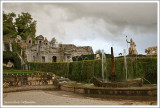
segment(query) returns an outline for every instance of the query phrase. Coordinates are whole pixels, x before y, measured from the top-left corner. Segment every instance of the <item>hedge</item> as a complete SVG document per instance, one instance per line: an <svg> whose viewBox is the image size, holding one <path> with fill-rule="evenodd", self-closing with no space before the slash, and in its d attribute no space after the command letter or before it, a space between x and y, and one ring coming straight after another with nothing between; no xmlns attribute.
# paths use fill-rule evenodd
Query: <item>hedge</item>
<svg viewBox="0 0 160 108"><path fill-rule="evenodd" d="M93 75L94 76L98 78L102 78L102 64L101 60L84 60L82 61L66 62L60 63L62 62L56 63L28 63L30 66L31 70L47 72L51 72L57 75L70 78L72 80L80 82L92 82ZM127 79L141 78L145 78L147 80L152 83L157 83L157 58L155 57L149 58L151 57L128 57L127 60ZM119 81L125 81L126 79L126 71L124 65L124 59L123 57L121 58L115 58L115 64L116 80ZM110 81L111 79L111 60L110 58L106 58L106 63L104 66L104 79Z"/></svg>
<svg viewBox="0 0 160 108"><path fill-rule="evenodd" d="M76 56L72 58L74 60L72 61L76 61L89 60L95 60L96 56L96 54L89 54L91 55L86 55ZM109 54L105 54L106 58L110 58L112 56ZM100 57L102 57L102 54L100 54Z"/></svg>

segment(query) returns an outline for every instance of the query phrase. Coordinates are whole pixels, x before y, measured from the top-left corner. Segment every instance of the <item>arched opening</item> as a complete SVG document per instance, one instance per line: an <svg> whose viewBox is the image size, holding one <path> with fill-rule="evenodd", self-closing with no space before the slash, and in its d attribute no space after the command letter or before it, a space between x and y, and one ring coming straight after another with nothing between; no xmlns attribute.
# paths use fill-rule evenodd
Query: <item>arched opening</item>
<svg viewBox="0 0 160 108"><path fill-rule="evenodd" d="M31 40L29 40L29 43L31 43Z"/></svg>
<svg viewBox="0 0 160 108"><path fill-rule="evenodd" d="M39 41L39 44L41 44L41 41Z"/></svg>
<svg viewBox="0 0 160 108"><path fill-rule="evenodd" d="M52 62L56 62L57 57L55 56L52 57Z"/></svg>
<svg viewBox="0 0 160 108"><path fill-rule="evenodd" d="M42 56L42 63L46 62L45 61L45 56Z"/></svg>
<svg viewBox="0 0 160 108"><path fill-rule="evenodd" d="M33 56L33 60L35 63L35 56Z"/></svg>

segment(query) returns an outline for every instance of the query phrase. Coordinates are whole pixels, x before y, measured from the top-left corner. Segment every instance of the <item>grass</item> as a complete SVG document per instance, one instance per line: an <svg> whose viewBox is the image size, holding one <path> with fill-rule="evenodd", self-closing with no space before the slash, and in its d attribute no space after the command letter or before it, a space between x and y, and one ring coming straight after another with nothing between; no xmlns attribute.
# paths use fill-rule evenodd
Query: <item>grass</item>
<svg viewBox="0 0 160 108"><path fill-rule="evenodd" d="M3 74L21 74L25 73L29 74L33 74L36 73L34 74L39 73L48 73L50 75L54 73L48 72L42 72L38 71L26 70L13 70L15 69L8 70L4 69L3 72Z"/></svg>

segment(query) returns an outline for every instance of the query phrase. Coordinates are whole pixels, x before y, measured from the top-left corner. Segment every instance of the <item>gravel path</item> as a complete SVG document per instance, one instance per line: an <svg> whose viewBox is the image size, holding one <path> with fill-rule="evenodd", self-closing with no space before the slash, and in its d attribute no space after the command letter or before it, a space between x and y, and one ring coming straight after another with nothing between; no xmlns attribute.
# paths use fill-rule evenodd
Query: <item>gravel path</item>
<svg viewBox="0 0 160 108"><path fill-rule="evenodd" d="M122 100L110 100L98 98L85 97L82 95L76 94L71 92L59 91L51 91L37 90L33 90L31 91L13 92L7 93L3 93L3 104L6 105L148 105L152 104L155 105L156 103L156 101L140 101Z"/></svg>

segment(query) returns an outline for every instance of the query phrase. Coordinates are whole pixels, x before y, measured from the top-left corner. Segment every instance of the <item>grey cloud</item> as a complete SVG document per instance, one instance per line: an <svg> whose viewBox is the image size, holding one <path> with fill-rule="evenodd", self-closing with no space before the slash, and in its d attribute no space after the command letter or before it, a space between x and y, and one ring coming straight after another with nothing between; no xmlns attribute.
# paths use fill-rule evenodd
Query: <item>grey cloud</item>
<svg viewBox="0 0 160 108"><path fill-rule="evenodd" d="M25 3L27 4L6 4L6 5L10 6L5 8L12 8L19 11L21 10L24 11L28 11L32 12L33 11L37 13L37 14L42 12L41 11L45 13L45 16L45 17L49 17L54 19L55 16L54 15L57 10L63 10L68 18L66 20L62 18L65 17L59 13L60 16L59 19L65 21L71 21L83 18L84 17L90 17L95 18L102 19L107 23L117 26L117 31L121 31L128 25L134 28L140 26L142 26L147 31L153 30L150 28L156 28L157 20L157 4L153 3L152 4L150 3L55 3L35 4L31 4ZM116 33L115 30L114 30L110 28L106 28L109 29L113 34ZM44 17L44 16L40 16L43 17Z"/></svg>
<svg viewBox="0 0 160 108"><path fill-rule="evenodd" d="M138 40L140 35L143 41L150 42L149 45L155 45L157 37L157 3L4 3L3 8L4 11L9 12L21 13L22 12L30 12L33 17L33 19L37 20L37 35L41 34L45 36L50 39L54 36L60 41L65 42L69 42L76 39L83 40L91 39L97 37L104 40L109 42L113 41L118 43L114 45L118 45L123 42L126 44L124 40L120 39L126 35L130 35L130 37L134 37L135 40L139 46L142 42ZM142 47L145 48L148 46L144 43L139 50L142 50ZM123 47L126 45L122 44L121 46ZM153 42L148 40L153 39Z"/></svg>

